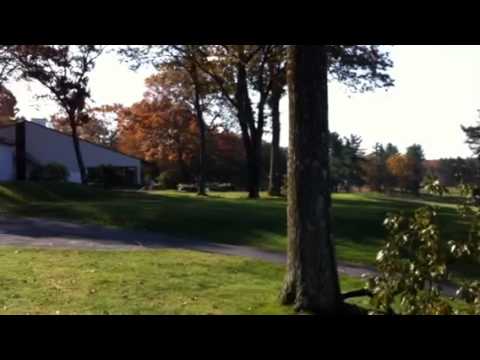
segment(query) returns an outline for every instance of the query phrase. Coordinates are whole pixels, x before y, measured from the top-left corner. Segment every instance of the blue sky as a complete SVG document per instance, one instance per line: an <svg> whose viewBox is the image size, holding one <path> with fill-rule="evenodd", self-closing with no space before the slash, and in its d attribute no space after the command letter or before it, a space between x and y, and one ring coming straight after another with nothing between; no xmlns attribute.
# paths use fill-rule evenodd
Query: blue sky
<svg viewBox="0 0 480 360"><path fill-rule="evenodd" d="M414 143L422 144L428 159L444 157L470 156L471 152L466 144L460 125L472 125L476 123L480 106L480 46L417 46L389 46L394 66L390 73L396 82L396 86L388 90L378 90L372 93L354 94L338 83L330 83L330 129L346 136L353 133L362 137L364 148L369 151L376 142L392 142L404 151L406 147ZM152 73L152 69L144 69L136 73L130 71L126 65L121 63L112 55L105 55L98 63L91 77L91 88L94 101L99 105L117 102L128 105L140 100L144 91L144 78ZM48 117L57 111L55 105L44 101L39 102L32 95L42 91L40 87L34 84L16 83L8 85L19 101L20 114L28 117ZM288 102L286 98L282 101L282 145L288 145Z"/></svg>

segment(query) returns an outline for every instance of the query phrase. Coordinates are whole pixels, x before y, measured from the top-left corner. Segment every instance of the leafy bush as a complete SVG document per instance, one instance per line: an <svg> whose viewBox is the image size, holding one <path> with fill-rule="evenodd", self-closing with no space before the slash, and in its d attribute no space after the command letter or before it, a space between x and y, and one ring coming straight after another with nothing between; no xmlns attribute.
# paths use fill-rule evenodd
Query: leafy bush
<svg viewBox="0 0 480 360"><path fill-rule="evenodd" d="M452 313L452 309L446 300L440 297L439 283L447 279L447 255L441 245L438 227L435 223L436 212L430 207L422 207L414 212L413 216L397 215L391 215L386 219L384 224L389 234L388 242L377 255L377 263L380 274L369 280L368 285L373 294L372 305L378 310L388 313L392 312L394 305L398 303L398 307L401 313L406 314L418 315L422 314L435 315L448 314Z"/></svg>
<svg viewBox="0 0 480 360"><path fill-rule="evenodd" d="M56 163L51 163L49 164L35 167L30 174L30 180L33 181L58 182L66 182L70 175L68 169L64 165Z"/></svg>
<svg viewBox="0 0 480 360"><path fill-rule="evenodd" d="M163 189L177 189L177 187L182 180L182 176L179 171L174 169L170 169L165 171L161 173L157 180L159 187Z"/></svg>
<svg viewBox="0 0 480 360"><path fill-rule="evenodd" d="M369 278L366 286L373 294L371 302L376 311L391 313L394 307L402 314L411 314L434 315L459 313L454 311L445 297L441 296L440 283L449 279L447 264L448 259L474 258L478 261L480 257L480 209L475 202L473 189L468 186L462 186L462 193L465 202L457 209L464 222L470 225L469 235L463 240L446 242L441 241L439 227L436 220L437 216L436 208L431 206L425 206L416 210L412 216L407 216L400 214L389 215L384 224L388 230L389 236L386 244L377 256L379 275ZM467 305L463 311L470 314L480 314L480 281L464 281L456 294L458 298L464 301ZM426 184L426 191L441 196L449 191L435 179L429 178Z"/></svg>

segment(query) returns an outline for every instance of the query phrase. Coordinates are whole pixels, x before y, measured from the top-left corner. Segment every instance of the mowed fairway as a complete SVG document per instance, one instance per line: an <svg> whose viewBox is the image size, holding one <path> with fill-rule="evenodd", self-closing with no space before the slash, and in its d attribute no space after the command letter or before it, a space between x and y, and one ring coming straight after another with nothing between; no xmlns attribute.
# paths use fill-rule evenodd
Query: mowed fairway
<svg viewBox="0 0 480 360"><path fill-rule="evenodd" d="M241 314L290 314L292 309L279 306L278 298L285 270L284 266L243 258L177 250L117 251L54 250L0 247L0 314ZM136 192L111 192L64 184L39 185L14 183L0 185L0 215L60 218L82 223L95 223L113 227L146 230L202 240L251 246L283 252L286 247L286 201L265 196L259 200L248 200L243 193L212 194L207 198L173 192L140 193ZM385 237L382 221L388 212L411 211L421 204L374 194L335 194L333 205L333 217L338 259L344 261L372 265ZM464 235L465 227L458 223L454 205L440 204L442 221L445 239ZM357 278L342 277L342 291L363 288L364 280ZM463 265L459 268L463 276L478 276L479 265ZM357 304L368 307L367 299L358 299Z"/></svg>
<svg viewBox="0 0 480 360"><path fill-rule="evenodd" d="M277 198L271 198L265 195L259 200L247 200L245 193L214 193L207 198L200 198L193 194L187 194L169 191L147 193L129 192L112 192L81 188L73 185L33 185L21 185L13 183L0 186L0 200L3 204L2 210L6 213L22 216L59 218L78 222L99 224L109 226L152 231L172 235L229 244L248 245L275 251L286 251L286 200ZM333 226L338 258L344 261L363 264L373 264L377 253L385 238L385 231L382 224L388 212L411 211L422 204L409 201L391 198L376 194L334 194L333 199ZM440 218L441 222L449 225L443 227L445 239L464 235L465 228L456 222L457 218L453 205L441 204Z"/></svg>

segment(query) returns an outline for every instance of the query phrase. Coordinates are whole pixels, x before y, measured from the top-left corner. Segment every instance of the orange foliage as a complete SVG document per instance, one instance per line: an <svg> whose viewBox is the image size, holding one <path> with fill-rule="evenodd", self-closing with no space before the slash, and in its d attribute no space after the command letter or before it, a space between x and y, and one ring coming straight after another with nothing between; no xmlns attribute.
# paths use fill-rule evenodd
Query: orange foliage
<svg viewBox="0 0 480 360"><path fill-rule="evenodd" d="M198 154L199 148L199 131L197 122L190 105L186 100L173 91L176 81L168 82L161 76L157 74L147 78L145 82L147 90L142 101L134 104L130 107L121 109L118 113L118 138L117 147L120 151L143 158L148 161L152 161L162 165L176 163L184 170Z"/></svg>
<svg viewBox="0 0 480 360"><path fill-rule="evenodd" d="M150 101L144 100L120 111L119 115L119 132L118 147L121 151L143 157L148 161L189 163L196 154L198 149L198 128L194 116L188 108L179 104L174 104L166 98L155 98Z"/></svg>
<svg viewBox="0 0 480 360"><path fill-rule="evenodd" d="M395 176L398 182L399 188L406 189L410 180L413 170L413 163L410 158L405 155L397 154L392 156L387 159L387 167L391 174Z"/></svg>

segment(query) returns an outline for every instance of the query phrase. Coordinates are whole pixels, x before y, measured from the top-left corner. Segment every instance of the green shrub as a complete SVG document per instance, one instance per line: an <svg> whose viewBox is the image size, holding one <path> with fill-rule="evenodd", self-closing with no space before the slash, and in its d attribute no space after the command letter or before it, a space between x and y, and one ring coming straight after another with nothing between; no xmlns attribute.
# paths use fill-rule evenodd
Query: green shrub
<svg viewBox="0 0 480 360"><path fill-rule="evenodd" d="M157 180L158 183L161 189L169 189L173 190L178 188L177 187L182 180L182 177L179 171L174 169L170 169L165 171L161 173Z"/></svg>
<svg viewBox="0 0 480 360"><path fill-rule="evenodd" d="M371 303L375 309L383 313L391 313L395 307L397 313L412 315L448 315L453 313L453 309L446 299L441 297L440 284L448 279L447 262L447 251L442 245L439 228L436 222L436 214L435 209L429 206L418 208L412 215L392 214L387 217L384 223L389 235L386 244L378 254L376 258L379 274L368 280L368 288L372 291L373 295Z"/></svg>
<svg viewBox="0 0 480 360"><path fill-rule="evenodd" d="M31 171L30 176L30 180L33 181L58 182L66 182L70 176L68 169L64 165L56 163L52 163L42 166L38 166Z"/></svg>
<svg viewBox="0 0 480 360"><path fill-rule="evenodd" d="M451 279L451 274L448 267L449 259L471 259L480 260L480 209L476 203L474 188L463 184L461 193L464 202L457 208L459 217L470 226L469 233L461 240L444 241L440 236L437 207L429 205L418 208L412 215L392 214L387 217L384 224L388 232L387 242L377 256L378 275L368 278L367 287L372 293L371 304L376 311L382 313L390 313L394 311L402 314L423 315L480 314L480 281L463 280L455 295L458 300L463 300L465 304L461 310L455 310L447 299L441 295L441 284ZM442 196L448 193L448 189L435 178L428 178L425 188L431 194Z"/></svg>

